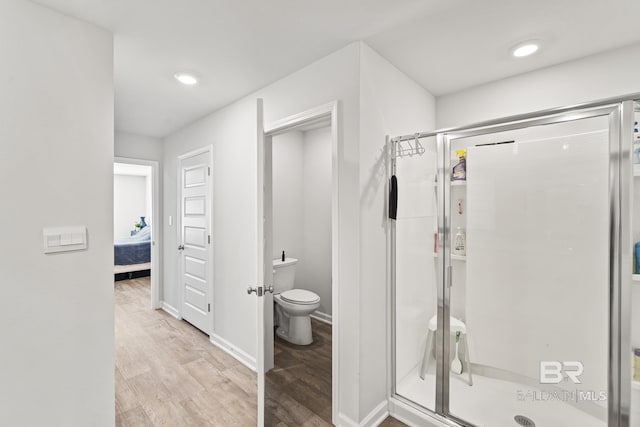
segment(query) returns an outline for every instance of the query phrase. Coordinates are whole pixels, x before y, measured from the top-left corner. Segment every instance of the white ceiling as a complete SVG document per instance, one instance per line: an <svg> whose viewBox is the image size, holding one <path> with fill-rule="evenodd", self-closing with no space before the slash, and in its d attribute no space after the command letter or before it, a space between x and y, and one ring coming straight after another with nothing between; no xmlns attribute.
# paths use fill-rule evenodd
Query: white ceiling
<svg viewBox="0 0 640 427"><path fill-rule="evenodd" d="M640 42L640 0L445 0L427 14L416 17L400 27L381 32L367 39L368 44L433 94L440 95L575 59L607 50ZM542 47L537 54L524 58L512 58L510 48L523 41L540 38Z"/></svg>
<svg viewBox="0 0 640 427"><path fill-rule="evenodd" d="M324 0L320 2L291 0L36 0L36 2L111 30L115 33L116 129L126 132L161 137L356 40L363 40L434 94L439 95L620 46L639 42L640 0L475 0ZM508 56L509 47L527 38L542 38L545 44L540 54L516 61ZM173 78L173 73L191 70L201 77L201 84L194 87L181 86Z"/></svg>

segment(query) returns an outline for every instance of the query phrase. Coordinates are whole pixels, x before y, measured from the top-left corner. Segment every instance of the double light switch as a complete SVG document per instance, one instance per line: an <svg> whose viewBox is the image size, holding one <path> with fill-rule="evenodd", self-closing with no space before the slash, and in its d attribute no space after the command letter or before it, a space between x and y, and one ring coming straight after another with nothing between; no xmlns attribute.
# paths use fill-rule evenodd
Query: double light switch
<svg viewBox="0 0 640 427"><path fill-rule="evenodd" d="M43 233L44 253L48 253L72 251L87 249L87 230L85 226L69 226L65 227L49 227L43 229Z"/></svg>

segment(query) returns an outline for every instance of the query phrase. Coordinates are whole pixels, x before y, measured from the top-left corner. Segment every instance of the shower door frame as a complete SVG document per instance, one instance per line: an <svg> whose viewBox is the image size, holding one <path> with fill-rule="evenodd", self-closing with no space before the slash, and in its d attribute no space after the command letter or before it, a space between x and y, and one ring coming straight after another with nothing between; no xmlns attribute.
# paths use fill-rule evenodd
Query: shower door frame
<svg viewBox="0 0 640 427"><path fill-rule="evenodd" d="M436 137L438 177L437 195L438 201L438 247L437 268L441 273L441 280L437 284L437 315L439 327L436 332L436 393L435 412L397 394L396 359L396 223L390 219L390 340L391 356L390 400L420 412L445 426L474 426L450 413L449 408L450 313L451 255L450 241L451 207L451 178L450 157L452 140L467 137L602 116L609 117L609 297L608 400L608 427L630 427L631 366L628 362L631 346L631 294L632 244L631 231L633 180L631 156L633 139L634 100L640 99L639 94L625 97L522 115L453 129L388 138L389 150L391 154L390 171L392 175L396 173L396 143L416 138Z"/></svg>

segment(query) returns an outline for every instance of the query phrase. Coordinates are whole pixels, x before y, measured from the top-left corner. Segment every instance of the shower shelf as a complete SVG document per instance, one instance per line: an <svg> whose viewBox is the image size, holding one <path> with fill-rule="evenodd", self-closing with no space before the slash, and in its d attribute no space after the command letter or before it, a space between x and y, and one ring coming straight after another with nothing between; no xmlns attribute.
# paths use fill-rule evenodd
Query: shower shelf
<svg viewBox="0 0 640 427"><path fill-rule="evenodd" d="M466 181L451 181L451 185L452 187L465 186L467 185ZM433 185L436 189L438 187L438 183L434 181Z"/></svg>
<svg viewBox="0 0 640 427"><path fill-rule="evenodd" d="M452 253L451 258L451 260L464 261L466 261L466 256L454 255ZM433 253L433 257L436 258L438 257L438 253Z"/></svg>
<svg viewBox="0 0 640 427"><path fill-rule="evenodd" d="M640 274L632 274L632 280L635 281L639 281L640 283Z"/></svg>

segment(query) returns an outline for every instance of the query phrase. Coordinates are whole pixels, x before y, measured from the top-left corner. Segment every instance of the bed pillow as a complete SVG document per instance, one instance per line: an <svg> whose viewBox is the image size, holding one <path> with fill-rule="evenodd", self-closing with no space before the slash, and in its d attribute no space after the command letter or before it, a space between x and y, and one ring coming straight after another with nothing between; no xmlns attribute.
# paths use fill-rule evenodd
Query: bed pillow
<svg viewBox="0 0 640 427"><path fill-rule="evenodd" d="M140 241L150 241L151 239L151 228L148 226L143 228L137 233L133 236L131 236L131 240Z"/></svg>

